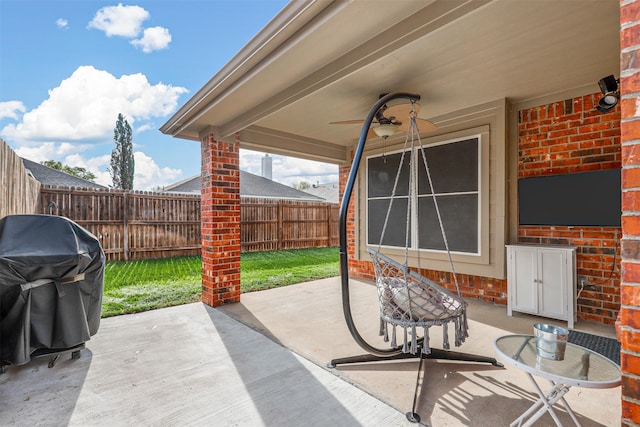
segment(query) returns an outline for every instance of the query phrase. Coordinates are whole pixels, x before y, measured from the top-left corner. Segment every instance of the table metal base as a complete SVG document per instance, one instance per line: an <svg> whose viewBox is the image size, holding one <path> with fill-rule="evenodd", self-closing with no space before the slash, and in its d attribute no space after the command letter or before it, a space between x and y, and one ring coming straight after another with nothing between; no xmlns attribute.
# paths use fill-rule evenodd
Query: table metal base
<svg viewBox="0 0 640 427"><path fill-rule="evenodd" d="M540 398L524 413L510 424L510 427L525 427L532 426L536 420L543 416L545 412L549 412L558 427L562 427L563 425L557 415L553 407L556 402L560 401L569 415L570 415L576 426L581 426L576 416L564 398L564 395L570 390L570 386L552 381L548 381L553 385L549 392L545 394L535 380L532 374L526 372Z"/></svg>

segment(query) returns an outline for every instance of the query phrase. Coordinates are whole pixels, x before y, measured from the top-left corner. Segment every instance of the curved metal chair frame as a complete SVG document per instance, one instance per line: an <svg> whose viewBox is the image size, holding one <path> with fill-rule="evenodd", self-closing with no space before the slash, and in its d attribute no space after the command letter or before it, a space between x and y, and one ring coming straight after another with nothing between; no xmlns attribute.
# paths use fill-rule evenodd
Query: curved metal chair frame
<svg viewBox="0 0 640 427"><path fill-rule="evenodd" d="M412 409L406 416L411 422L419 422L421 417L416 413L417 399L424 383L422 376L424 359L438 359L485 363L501 367L495 358L449 351L447 325L453 321L455 330L455 345L459 346L467 335L466 302L460 297L408 268L406 261L404 265L399 263L377 251L368 249L373 261L380 302L380 331L387 342L391 334L391 348L378 348L368 343L356 328L351 311L351 303L349 287L347 240L347 216L369 129L378 111L389 101L402 98L415 102L421 99L419 95L404 93L391 93L380 98L373 106L367 116L363 125L341 203L339 221L341 288L343 311L348 329L356 342L367 354L334 359L327 365L332 368L342 364L361 363L420 358ZM435 325L443 325L443 349L432 348L429 343L428 328ZM396 329L399 325L404 331L404 345L396 345ZM423 337L418 337L419 327L424 329Z"/></svg>

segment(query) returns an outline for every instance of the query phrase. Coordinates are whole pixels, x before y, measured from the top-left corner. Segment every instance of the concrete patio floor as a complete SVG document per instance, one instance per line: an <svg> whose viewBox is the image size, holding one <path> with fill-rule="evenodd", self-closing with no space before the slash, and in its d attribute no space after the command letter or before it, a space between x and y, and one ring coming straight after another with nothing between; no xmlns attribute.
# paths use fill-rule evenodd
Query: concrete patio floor
<svg viewBox="0 0 640 427"><path fill-rule="evenodd" d="M97 334L87 344L79 360L63 357L49 370L46 358L35 359L26 365L9 367L0 378L0 426L120 426L402 426L411 425L403 414L411 408L418 360L338 366L334 369L325 368L330 359L363 353L348 333L342 312L339 277L241 295L243 302L214 309L199 303L104 319ZM427 360L425 383L417 408L424 424L434 426L505 426L526 410L538 397L524 372L512 367L498 368L491 365ZM566 323L522 314L507 317L505 307L469 300L470 337L458 351L494 357L493 340L507 333L531 333L533 324L540 321L566 326ZM620 426L620 387L603 390L574 388L565 396L583 426ZM378 333L376 289L370 284L351 281L352 308L360 333L369 341L383 348ZM614 336L614 328L579 320L574 329L606 336ZM536 426L555 425L549 415L543 416ZM563 410L557 410L563 423L573 425L571 420ZM442 342L432 334L432 345Z"/></svg>

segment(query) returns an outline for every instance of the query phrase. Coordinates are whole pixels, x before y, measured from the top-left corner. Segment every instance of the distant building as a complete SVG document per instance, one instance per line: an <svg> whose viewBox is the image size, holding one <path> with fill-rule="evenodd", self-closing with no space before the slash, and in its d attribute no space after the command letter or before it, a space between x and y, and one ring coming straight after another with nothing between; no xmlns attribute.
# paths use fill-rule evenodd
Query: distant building
<svg viewBox="0 0 640 427"><path fill-rule="evenodd" d="M304 190L306 192L321 198L330 203L340 203L339 194L339 184L337 183L315 184L310 187Z"/></svg>
<svg viewBox="0 0 640 427"><path fill-rule="evenodd" d="M270 180L272 180L272 159L268 154L264 154L266 155L261 159L261 165L262 171L261 176Z"/></svg>
<svg viewBox="0 0 640 427"><path fill-rule="evenodd" d="M201 190L200 175L196 175L191 177L175 183L167 185L157 191L166 192L188 194L200 194Z"/></svg>

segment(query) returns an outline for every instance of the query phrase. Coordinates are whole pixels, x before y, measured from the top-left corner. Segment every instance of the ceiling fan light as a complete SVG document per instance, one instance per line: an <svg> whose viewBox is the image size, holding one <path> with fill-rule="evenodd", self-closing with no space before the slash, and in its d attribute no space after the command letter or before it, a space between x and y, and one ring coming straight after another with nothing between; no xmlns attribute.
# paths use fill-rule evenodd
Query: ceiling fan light
<svg viewBox="0 0 640 427"><path fill-rule="evenodd" d="M385 138L402 132L396 125L390 124L382 124L371 128L378 137L383 137Z"/></svg>

